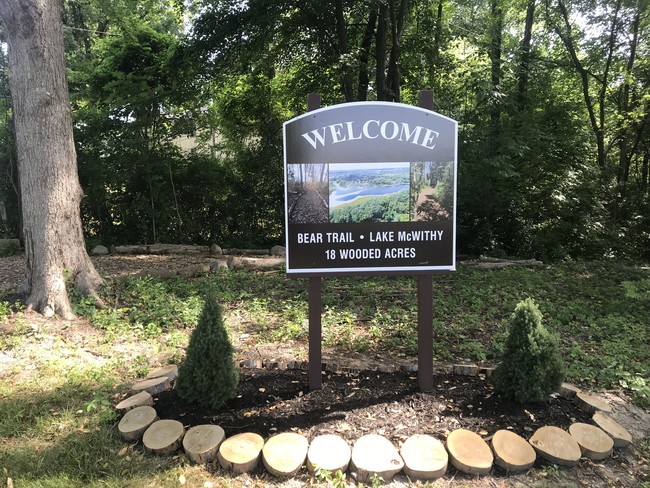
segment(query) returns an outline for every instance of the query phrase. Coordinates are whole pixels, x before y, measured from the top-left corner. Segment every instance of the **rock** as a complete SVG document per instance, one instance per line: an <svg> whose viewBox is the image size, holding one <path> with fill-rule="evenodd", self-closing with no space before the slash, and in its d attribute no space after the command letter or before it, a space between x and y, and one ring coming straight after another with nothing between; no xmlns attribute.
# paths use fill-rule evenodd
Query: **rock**
<svg viewBox="0 0 650 488"><path fill-rule="evenodd" d="M468 474L488 474L491 470L494 458L491 450L485 441L477 434L465 429L457 429L448 436L446 446L449 453L451 464L459 470Z"/></svg>
<svg viewBox="0 0 650 488"><path fill-rule="evenodd" d="M375 434L367 434L358 439L354 444L351 457L352 471L356 473L356 479L358 483L364 483L377 476L388 482L403 468L404 463L396 448L389 440L382 436Z"/></svg>
<svg viewBox="0 0 650 488"><path fill-rule="evenodd" d="M185 453L197 464L204 464L212 462L215 458L221 444L225 438L225 431L218 425L206 425L195 426L189 429L185 435L182 442Z"/></svg>
<svg viewBox="0 0 650 488"><path fill-rule="evenodd" d="M178 373L178 369L177 365L171 364L155 370L146 375L144 379L149 379L167 377L171 382L175 379Z"/></svg>
<svg viewBox="0 0 650 488"><path fill-rule="evenodd" d="M228 269L228 267L226 261L221 260L221 261L217 260L210 262L209 268L210 272L216 272L222 269Z"/></svg>
<svg viewBox="0 0 650 488"><path fill-rule="evenodd" d="M307 456L307 466L310 473L314 473L316 468L326 470L332 473L336 473L337 471L346 472L351 458L351 449L348 443L338 435L331 434L319 435L311 441Z"/></svg>
<svg viewBox="0 0 650 488"><path fill-rule="evenodd" d="M221 256L223 255L223 251L221 247L216 244L212 244L210 247L209 252L210 250L210 256Z"/></svg>
<svg viewBox="0 0 650 488"><path fill-rule="evenodd" d="M563 397L567 399L574 399L577 393L581 393L582 391L581 389L569 383L563 382L561 385L558 393Z"/></svg>
<svg viewBox="0 0 650 488"><path fill-rule="evenodd" d="M601 398L595 395L588 393L582 392L578 392L574 398L574 402L578 407L587 412L592 414L598 411L602 411L608 413L612 412L611 406Z"/></svg>
<svg viewBox="0 0 650 488"><path fill-rule="evenodd" d="M18 252L19 252L21 248L20 241L19 239L0 239L0 251L4 251L6 252L8 251L13 252L14 249Z"/></svg>
<svg viewBox="0 0 650 488"><path fill-rule="evenodd" d="M131 392L135 394L142 391L146 391L152 395L156 395L170 388L171 386L169 378L165 376L162 377L146 379L136 382L131 388Z"/></svg>
<svg viewBox="0 0 650 488"><path fill-rule="evenodd" d="M139 440L143 434L158 418L155 409L149 406L139 406L128 411L121 420L118 425L118 431L123 439L127 441L135 440Z"/></svg>
<svg viewBox="0 0 650 488"><path fill-rule="evenodd" d="M593 415L592 420L608 435L613 439L614 447L622 448L631 444L633 440L631 434L626 428L606 414L600 411L598 411Z"/></svg>
<svg viewBox="0 0 650 488"><path fill-rule="evenodd" d="M246 473L256 468L259 462L260 455L264 444L264 440L260 435L253 433L242 433L231 437L223 441L219 449L217 457L222 468L238 474Z"/></svg>
<svg viewBox="0 0 650 488"><path fill-rule="evenodd" d="M539 455L551 463L567 466L573 466L577 464L581 456L581 451L580 447L574 438L567 432L559 428L552 426L545 426L538 429L534 434L529 441L532 446Z"/></svg>
<svg viewBox="0 0 650 488"><path fill-rule="evenodd" d="M143 391L139 393L131 396L118 403L115 408L120 411L126 412L140 406L153 406L154 402L152 396L147 391Z"/></svg>
<svg viewBox="0 0 650 488"><path fill-rule="evenodd" d="M284 246L276 245L271 248L270 252L271 256L285 256L286 254L286 249Z"/></svg>
<svg viewBox="0 0 650 488"><path fill-rule="evenodd" d="M465 365L467 364L458 364L453 366L453 373L457 375L468 376L477 376L479 373L479 367L474 364Z"/></svg>
<svg viewBox="0 0 650 488"><path fill-rule="evenodd" d="M504 429L496 432L492 439L492 448L494 452L495 459L495 463L505 470L510 472L519 471L524 471L532 467L536 459L536 453L532 446L523 438L513 432Z"/></svg>
<svg viewBox="0 0 650 488"><path fill-rule="evenodd" d="M109 255L109 249L102 245L96 245L91 251L91 255L96 256L102 256Z"/></svg>
<svg viewBox="0 0 650 488"><path fill-rule="evenodd" d="M448 454L440 440L428 435L417 434L410 437L405 441L400 450L400 454L404 462L404 471L407 476L412 479L423 480L432 480L440 477L444 475L447 469L448 463Z"/></svg>
<svg viewBox="0 0 650 488"><path fill-rule="evenodd" d="M292 477L300 470L306 458L309 444L306 438L302 435L290 432L275 435L268 440L263 447L262 452L262 457L264 465L269 472L275 476L282 477Z"/></svg>
<svg viewBox="0 0 650 488"><path fill-rule="evenodd" d="M569 432L579 445L583 456L591 460L596 461L604 460L611 455L614 445L613 439L606 434L603 430L596 426L584 423L574 423L569 428Z"/></svg>
<svg viewBox="0 0 650 488"><path fill-rule="evenodd" d="M145 432L142 439L143 444L146 449L158 455L164 455L172 453L180 447L184 432L184 426L180 421L166 419L168 420L159 420L153 423Z"/></svg>

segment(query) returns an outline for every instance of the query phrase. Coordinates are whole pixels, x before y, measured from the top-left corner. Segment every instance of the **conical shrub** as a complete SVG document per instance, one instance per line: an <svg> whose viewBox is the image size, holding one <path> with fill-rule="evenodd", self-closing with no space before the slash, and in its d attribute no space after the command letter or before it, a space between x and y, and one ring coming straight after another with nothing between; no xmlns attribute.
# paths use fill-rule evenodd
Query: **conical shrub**
<svg viewBox="0 0 650 488"><path fill-rule="evenodd" d="M564 365L559 351L558 338L547 330L542 323L542 314L533 299L529 298L517 304L514 312L509 321L509 333L501 363L497 367L492 378L495 391L506 397L521 403L541 401L547 398L550 393L557 391L564 378Z"/></svg>
<svg viewBox="0 0 650 488"><path fill-rule="evenodd" d="M228 400L235 397L239 378L238 372L233 363L234 348L230 342L223 320L221 307L216 299L207 297L196 328L191 335L184 360L179 367L176 388L178 395L182 398L200 405L216 409Z"/></svg>

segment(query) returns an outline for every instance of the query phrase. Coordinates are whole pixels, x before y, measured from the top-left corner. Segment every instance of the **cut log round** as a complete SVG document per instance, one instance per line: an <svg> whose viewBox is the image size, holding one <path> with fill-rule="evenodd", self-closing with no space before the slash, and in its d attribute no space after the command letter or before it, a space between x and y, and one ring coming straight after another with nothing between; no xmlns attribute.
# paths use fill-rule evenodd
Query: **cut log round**
<svg viewBox="0 0 650 488"><path fill-rule="evenodd" d="M116 409L123 412L127 412L137 407L144 406L153 406L154 402L152 397L147 391L142 391L123 400L115 406Z"/></svg>
<svg viewBox="0 0 650 488"><path fill-rule="evenodd" d="M353 446L351 460L352 464L352 468L356 475L357 482L363 483L377 476L388 482L403 468L404 463L396 448L389 440L382 436L375 434L367 434L358 439Z"/></svg>
<svg viewBox="0 0 650 488"><path fill-rule="evenodd" d="M264 258L251 258L231 256L227 259L228 268L233 269L276 269L281 267L286 262L285 258L280 257L278 258L274 257Z"/></svg>
<svg viewBox="0 0 650 488"><path fill-rule="evenodd" d="M563 382L559 389L559 394L563 397L569 399L574 399L577 393L583 392L582 390L574 385L569 383Z"/></svg>
<svg viewBox="0 0 650 488"><path fill-rule="evenodd" d="M214 425L200 425L192 427L188 430L183 439L183 448L186 453L195 463L200 464L210 463L214 460L221 444L225 438L225 432L220 426Z"/></svg>
<svg viewBox="0 0 650 488"><path fill-rule="evenodd" d="M142 439L144 447L148 450L156 454L163 455L170 454L179 448L184 434L184 427L182 423L175 420L159 420L153 423L145 432Z"/></svg>
<svg viewBox="0 0 650 488"><path fill-rule="evenodd" d="M611 406L601 398L595 395L583 392L578 392L574 398L574 402L578 407L587 412L592 414L598 411L602 411L608 413L612 412Z"/></svg>
<svg viewBox="0 0 650 488"><path fill-rule="evenodd" d="M580 447L573 437L567 432L557 427L551 426L545 426L538 429L534 434L529 441L532 446L539 455L551 463L568 466L573 466L577 464L581 456L581 451Z"/></svg>
<svg viewBox="0 0 650 488"><path fill-rule="evenodd" d="M351 458L351 449L348 443L338 435L330 434L324 434L313 439L310 445L307 456L307 466L310 473L314 473L317 468L325 470L335 474L337 471L346 472Z"/></svg>
<svg viewBox="0 0 650 488"><path fill-rule="evenodd" d="M513 432L504 429L496 432L492 439L492 446L495 457L495 464L509 472L520 471L524 471L532 467L536 459L536 452L526 440Z"/></svg>
<svg viewBox="0 0 650 488"><path fill-rule="evenodd" d="M632 443L633 439L629 431L622 425L613 419L608 415L599 411L593 415L592 420L608 435L614 440L614 446L619 448L628 446Z"/></svg>
<svg viewBox="0 0 650 488"><path fill-rule="evenodd" d="M226 439L220 446L217 457L222 468L238 474L246 473L255 469L258 464L264 441L260 435L253 433L241 433Z"/></svg>
<svg viewBox="0 0 650 488"><path fill-rule="evenodd" d="M410 437L405 441L400 450L400 454L404 462L404 471L406 475L413 479L422 480L432 480L440 477L444 475L448 466L448 454L443 445L438 439L428 435L417 434Z"/></svg>
<svg viewBox="0 0 650 488"><path fill-rule="evenodd" d="M491 470L494 458L490 448L484 440L477 434L465 429L459 429L448 435L446 446L449 453L451 464L459 470L468 474L488 474Z"/></svg>
<svg viewBox="0 0 650 488"><path fill-rule="evenodd" d="M162 377L146 379L141 381L136 382L131 388L131 392L135 394L145 391L152 395L156 395L162 392L171 388L171 384L169 378L164 376Z"/></svg>
<svg viewBox="0 0 650 488"><path fill-rule="evenodd" d="M613 439L606 434L603 430L596 426L584 423L574 423L569 428L570 435L576 440L580 447L584 457L594 461L600 461L607 458L611 455L614 445Z"/></svg>
<svg viewBox="0 0 650 488"><path fill-rule="evenodd" d="M290 432L278 434L272 437L264 444L262 451L262 457L265 468L273 475L280 477L292 477L298 472L304 463L307 455L308 447L308 442L305 436L295 433Z"/></svg>
<svg viewBox="0 0 650 488"><path fill-rule="evenodd" d="M128 441L140 439L144 433L158 418L156 411L150 406L139 406L128 411L120 421L118 425L118 430L122 438Z"/></svg>
<svg viewBox="0 0 650 488"><path fill-rule="evenodd" d="M144 379L152 379L156 378L167 377L172 382L176 377L178 372L178 365L171 364L155 370L146 375Z"/></svg>

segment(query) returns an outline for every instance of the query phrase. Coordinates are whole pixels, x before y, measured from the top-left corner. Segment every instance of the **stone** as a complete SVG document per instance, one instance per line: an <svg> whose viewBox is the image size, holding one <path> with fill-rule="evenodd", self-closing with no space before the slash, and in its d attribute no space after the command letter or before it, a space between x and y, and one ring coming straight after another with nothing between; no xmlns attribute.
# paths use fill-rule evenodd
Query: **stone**
<svg viewBox="0 0 650 488"><path fill-rule="evenodd" d="M271 474L278 477L292 477L298 472L304 463L307 455L309 445L306 437L300 434L291 432L281 433L271 437L264 445L262 451L262 457L264 465Z"/></svg>
<svg viewBox="0 0 650 488"><path fill-rule="evenodd" d="M495 462L500 467L509 472L524 471L532 467L536 459L536 453L532 446L523 438L515 433L508 430L503 429L497 431L492 438L492 448L494 452Z"/></svg>
<svg viewBox="0 0 650 488"><path fill-rule="evenodd" d="M264 443L263 439L259 434L253 433L242 433L233 436L223 441L219 449L217 456L219 463L223 469L239 474L246 473L253 470L257 467Z"/></svg>
<svg viewBox="0 0 650 488"><path fill-rule="evenodd" d="M219 270L226 269L227 271L228 267L226 261L221 260L215 260L210 263L209 267L209 271L212 272L218 272Z"/></svg>
<svg viewBox="0 0 650 488"><path fill-rule="evenodd" d="M165 420L159 420L153 423L145 432L142 438L143 445L149 451L155 454L162 455L166 455L175 451L180 447L184 434L184 427L181 422L174 420L167 419Z"/></svg>
<svg viewBox="0 0 650 488"><path fill-rule="evenodd" d="M453 373L457 375L468 376L477 376L479 373L479 367L474 364L458 364L453 366Z"/></svg>
<svg viewBox="0 0 650 488"><path fill-rule="evenodd" d="M382 478L385 482L389 482L403 467L404 463L396 448L389 440L382 436L377 434L367 434L358 439L353 445L351 458L352 470L356 475L356 479L358 483L364 483L369 481L376 476Z"/></svg>
<svg viewBox="0 0 650 488"><path fill-rule="evenodd" d="M491 449L483 439L477 434L465 429L459 429L452 432L447 439L446 446L449 453L451 464L459 470L468 474L477 474L481 475L488 474L491 470L494 458Z"/></svg>
<svg viewBox="0 0 650 488"><path fill-rule="evenodd" d="M432 436L420 434L417 434L410 437L405 441L400 450L400 454L404 462L404 472L409 478L419 480L431 480L436 479L444 475L447 469L449 456L442 442Z"/></svg>
<svg viewBox="0 0 650 488"><path fill-rule="evenodd" d="M563 397L567 399L574 399L577 393L581 393L582 391L581 389L569 383L563 382L560 387L558 393Z"/></svg>
<svg viewBox="0 0 650 488"><path fill-rule="evenodd" d="M307 466L310 473L314 473L316 469L320 469L335 473L340 470L343 473L347 471L351 457L351 449L348 443L344 439L337 435L331 434L320 435L313 439L309 447L307 458Z"/></svg>
<svg viewBox="0 0 650 488"><path fill-rule="evenodd" d="M204 464L212 462L215 458L219 448L225 437L225 432L220 426L208 424L203 425L198 425L193 427L188 430L183 439L183 447L186 454L197 464Z"/></svg>
<svg viewBox="0 0 650 488"><path fill-rule="evenodd" d="M142 437L144 433L158 418L156 411L150 406L139 406L128 411L119 422L118 427L118 431L123 439L127 441L138 440Z"/></svg>
<svg viewBox="0 0 650 488"><path fill-rule="evenodd" d="M567 466L573 466L577 464L581 456L581 450L576 440L567 432L557 427L551 426L545 426L538 429L530 439L529 442L538 455L550 462L555 464Z"/></svg>
<svg viewBox="0 0 650 488"><path fill-rule="evenodd" d="M153 406L154 402L152 396L147 391L142 391L123 400L117 404L115 408L121 411L126 412L140 406Z"/></svg>
<svg viewBox="0 0 650 488"><path fill-rule="evenodd" d="M613 439L614 447L620 448L625 447L631 444L633 440L631 433L622 425L604 412L599 411L593 414L592 420L608 435Z"/></svg>
<svg viewBox="0 0 650 488"><path fill-rule="evenodd" d="M222 248L216 244L212 244L210 247L210 256L221 256L224 254Z"/></svg>
<svg viewBox="0 0 650 488"><path fill-rule="evenodd" d="M21 248L20 241L19 239L0 239L0 251L11 252L14 250L17 252L19 252Z"/></svg>
<svg viewBox="0 0 650 488"><path fill-rule="evenodd" d="M270 253L273 256L285 256L286 254L286 249L284 246L276 245L271 248Z"/></svg>
<svg viewBox="0 0 650 488"><path fill-rule="evenodd" d="M109 255L109 249L102 245L96 245L91 251L91 255L96 256L102 256Z"/></svg>
<svg viewBox="0 0 650 488"><path fill-rule="evenodd" d="M574 423L569 428L569 432L579 445L583 456L593 461L600 461L608 458L611 454L614 446L614 442L612 438L606 434L603 430L596 426L584 423Z"/></svg>
<svg viewBox="0 0 650 488"><path fill-rule="evenodd" d="M588 393L582 392L578 392L574 398L574 402L578 407L587 412L592 414L598 411L602 411L607 413L611 413L612 409L610 405L601 398L595 395Z"/></svg>

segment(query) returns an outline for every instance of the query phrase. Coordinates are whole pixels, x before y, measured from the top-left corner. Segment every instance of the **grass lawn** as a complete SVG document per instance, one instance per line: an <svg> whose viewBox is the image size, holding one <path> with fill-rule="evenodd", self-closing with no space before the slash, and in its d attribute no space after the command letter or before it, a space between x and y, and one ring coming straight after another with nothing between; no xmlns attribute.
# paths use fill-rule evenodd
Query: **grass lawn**
<svg viewBox="0 0 650 488"><path fill-rule="evenodd" d="M162 280L150 278L108 281L101 293L109 307L97 309L90 299L74 296L77 321L45 320L0 297L0 487L11 477L15 487L115 487L240 486L228 477L216 477L203 468L190 465L184 455L162 458L143 453L141 446L127 445L117 437L115 415L112 406L128 382L163 364L181 361L189 335L199 316L205 294L215 294L221 302L232 338L247 337L247 343L301 344L307 341L307 280L286 278L285 273L241 271L224 271L199 278ZM597 263L570 263L533 269L521 268L481 271L461 266L456 274L434 277L434 356L441 362L475 361L489 363L498 361L507 332L505 322L519 301L532 296L542 310L546 327L559 334L570 380L594 389L624 389L639 406L650 407L650 271L638 267L601 262ZM410 277L324 279L323 290L323 344L338 351L396 357L417 356L417 315L416 278Z"/></svg>

